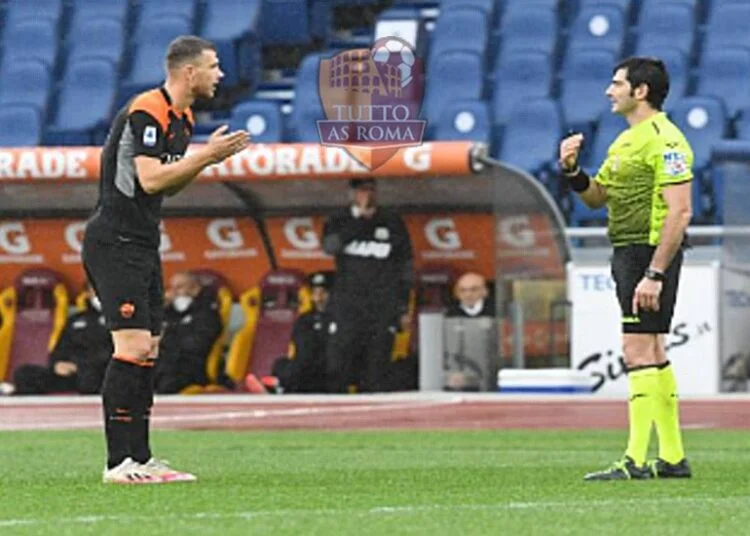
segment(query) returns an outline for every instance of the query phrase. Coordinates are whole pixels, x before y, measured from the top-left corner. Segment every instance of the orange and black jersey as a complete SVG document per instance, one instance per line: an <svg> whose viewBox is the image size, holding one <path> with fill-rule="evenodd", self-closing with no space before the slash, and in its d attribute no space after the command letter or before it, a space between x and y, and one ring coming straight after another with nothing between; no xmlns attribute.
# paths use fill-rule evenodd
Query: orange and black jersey
<svg viewBox="0 0 750 536"><path fill-rule="evenodd" d="M143 155L160 159L163 165L183 158L189 144L193 129L194 120L190 108L181 113L175 109L167 92L163 87L139 94L117 113L101 155L101 170L99 200L96 209L87 226L87 232L97 239L108 242L136 242L146 246L158 248L160 239L160 216L163 193L148 195L142 188L136 172L135 157Z"/></svg>

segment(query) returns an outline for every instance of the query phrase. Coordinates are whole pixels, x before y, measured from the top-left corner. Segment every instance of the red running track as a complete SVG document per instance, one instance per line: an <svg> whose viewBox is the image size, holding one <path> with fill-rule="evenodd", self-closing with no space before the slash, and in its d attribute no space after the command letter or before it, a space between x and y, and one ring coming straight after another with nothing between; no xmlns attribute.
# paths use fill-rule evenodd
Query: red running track
<svg viewBox="0 0 750 536"><path fill-rule="evenodd" d="M312 398L307 401L299 397L282 401L266 397L261 401L246 397L240 402L227 397L216 400L173 398L157 401L152 419L154 427L164 429L229 430L335 429L385 430L390 429L621 429L627 426L627 406L624 400L605 400L590 398L509 398L405 395L400 397ZM98 399L37 401L33 404L7 399L0 406L0 431L59 429L97 429L101 427L101 411ZM750 398L718 398L703 400L683 400L681 404L681 420L685 428L750 429Z"/></svg>

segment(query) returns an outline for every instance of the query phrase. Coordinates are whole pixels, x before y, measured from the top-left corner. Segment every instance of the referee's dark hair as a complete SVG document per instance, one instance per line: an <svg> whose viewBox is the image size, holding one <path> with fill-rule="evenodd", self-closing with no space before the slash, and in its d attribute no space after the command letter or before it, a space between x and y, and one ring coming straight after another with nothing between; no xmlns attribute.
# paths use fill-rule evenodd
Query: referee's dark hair
<svg viewBox="0 0 750 536"><path fill-rule="evenodd" d="M660 59L652 57L630 57L621 61L613 70L613 75L620 69L626 69L627 73L626 78L631 86L631 96L637 87L643 84L647 85L649 89L646 98L651 107L660 111L669 91L669 76L665 64Z"/></svg>
<svg viewBox="0 0 750 536"><path fill-rule="evenodd" d="M170 71L179 67L186 62L195 59L201 55L204 50L212 50L216 51L216 44L196 36L190 35L176 37L169 45L166 56L166 61L167 69Z"/></svg>

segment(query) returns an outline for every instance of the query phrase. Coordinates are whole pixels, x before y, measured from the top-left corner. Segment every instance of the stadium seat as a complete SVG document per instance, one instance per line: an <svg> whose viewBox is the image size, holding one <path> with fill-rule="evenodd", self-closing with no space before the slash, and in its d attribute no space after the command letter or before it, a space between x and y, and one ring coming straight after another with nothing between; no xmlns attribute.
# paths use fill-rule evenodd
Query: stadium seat
<svg viewBox="0 0 750 536"><path fill-rule="evenodd" d="M241 81L257 82L259 76L260 60L260 53L258 33L261 7L261 0L212 0L205 4L205 8L200 35L205 38L217 44L219 59L225 67L225 84L233 87Z"/></svg>
<svg viewBox="0 0 750 536"><path fill-rule="evenodd" d="M73 33L81 31L89 26L89 21L93 19L107 19L120 24L124 29L128 20L129 10L128 11L129 4L128 0L107 0L105 3L100 0L73 0L72 7L73 11L72 16L70 32Z"/></svg>
<svg viewBox="0 0 750 536"><path fill-rule="evenodd" d="M514 11L519 8L524 9L534 7L538 7L551 10L557 10L560 4L560 0L504 0L504 8L506 16L510 11Z"/></svg>
<svg viewBox="0 0 750 536"><path fill-rule="evenodd" d="M261 42L265 45L304 45L309 43L311 39L309 24L308 5L307 0L277 0L273 2L263 2L260 18L259 30Z"/></svg>
<svg viewBox="0 0 750 536"><path fill-rule="evenodd" d="M494 21L496 6L499 2L495 0L443 0L440 3L441 14L456 8L461 9L466 7L470 7L481 11L486 17L489 22Z"/></svg>
<svg viewBox="0 0 750 536"><path fill-rule="evenodd" d="M530 6L523 9L516 9L506 12L501 21L500 46L500 54L504 55L517 51L537 51L552 56L556 53L559 31L560 27L557 12L549 8Z"/></svg>
<svg viewBox="0 0 750 536"><path fill-rule="evenodd" d="M228 376L239 384L249 372L259 377L270 375L274 360L281 356L286 355L293 325L299 313L300 295L304 288L305 281L304 274L291 270L275 270L265 275L258 287L249 290L240 297L240 304L245 314L245 323L233 338L228 354L226 371Z"/></svg>
<svg viewBox="0 0 750 536"><path fill-rule="evenodd" d="M727 120L725 108L718 98L696 96L684 98L675 105L670 115L675 124L681 129L692 147L694 154L694 169L697 173L709 166L710 162L712 144L722 139L727 129Z"/></svg>
<svg viewBox="0 0 750 536"><path fill-rule="evenodd" d="M638 16L639 23L644 22L646 17L650 16L651 9L660 9L666 5L676 5L688 7L694 14L696 21L697 21L700 15L699 10L699 4L703 2L699 0L640 0L640 12Z"/></svg>
<svg viewBox="0 0 750 536"><path fill-rule="evenodd" d="M456 279L456 273L454 268L449 265L426 265L416 271L416 313L436 313L445 312L451 305L453 301L453 289Z"/></svg>
<svg viewBox="0 0 750 536"><path fill-rule="evenodd" d="M189 33L189 24L187 20L181 17L164 17L149 21L143 21L136 30L135 45L130 73L121 83L117 106L119 107L136 94L161 84L165 77L164 64L164 54L170 42L178 36Z"/></svg>
<svg viewBox="0 0 750 536"><path fill-rule="evenodd" d="M6 26L3 36L3 62L26 60L37 60L46 64L50 69L54 68L59 41L57 27L57 22L50 19L26 19L16 24Z"/></svg>
<svg viewBox="0 0 750 536"><path fill-rule="evenodd" d="M56 117L45 133L44 140L46 145L97 145L105 139L116 93L117 77L114 65L108 61L95 59L84 60L69 63L64 77L58 101Z"/></svg>
<svg viewBox="0 0 750 536"><path fill-rule="evenodd" d="M431 139L438 140L458 140L479 141L488 143L490 139L491 121L490 121L488 105L485 101L460 101L450 104L445 108L438 123L431 128Z"/></svg>
<svg viewBox="0 0 750 536"><path fill-rule="evenodd" d="M681 51L688 59L692 56L694 40L696 29L696 14L694 9L684 4L662 4L650 14L642 19L637 29L637 52L650 51L658 51L666 47Z"/></svg>
<svg viewBox="0 0 750 536"><path fill-rule="evenodd" d="M552 57L542 52L528 51L517 51L500 57L498 64L495 70L495 83L492 100L492 111L495 123L504 124L517 103L529 98L546 97L551 95L554 76Z"/></svg>
<svg viewBox="0 0 750 536"><path fill-rule="evenodd" d="M47 65L36 60L18 61L5 63L0 76L0 106L15 104L29 105L37 108L42 117L46 114L51 88L51 75Z"/></svg>
<svg viewBox="0 0 750 536"><path fill-rule="evenodd" d="M519 102L510 115L505 128L502 143L495 145L495 153L499 159L522 169L532 174L536 174L546 169L549 163L556 158L557 148L562 135L562 123L558 106L556 102L550 99L539 98Z"/></svg>
<svg viewBox="0 0 750 536"><path fill-rule="evenodd" d="M623 49L627 29L625 16L622 10L612 5L593 5L582 8L576 16L571 26L566 53L566 60L582 50L597 50L611 52L615 57L619 57Z"/></svg>
<svg viewBox="0 0 750 536"><path fill-rule="evenodd" d="M320 141L316 120L326 119L318 96L318 72L321 55L317 54L311 54L304 58L297 71L293 108L289 120L289 130L291 141L308 142ZM315 94L315 98L310 97Z"/></svg>
<svg viewBox="0 0 750 536"><path fill-rule="evenodd" d="M722 99L726 110L730 118L736 116L740 109L750 106L750 49L736 48L709 49L702 55L696 91L697 95L716 97Z"/></svg>
<svg viewBox="0 0 750 536"><path fill-rule="evenodd" d="M750 19L750 3L724 3L714 6L709 16L705 34L704 44L703 48L704 52L725 47L750 47L750 34L747 30L747 23Z"/></svg>
<svg viewBox="0 0 750 536"><path fill-rule="evenodd" d="M13 287L6 289L0 296L0 314L2 315L4 328L1 332L4 339L0 341L0 349L5 350L0 355L0 381L11 379L15 370L21 365L32 364L46 366L48 362L48 355L57 342L67 320L68 308L68 292L59 274L51 270L39 268L26 270L17 277Z"/></svg>
<svg viewBox="0 0 750 536"><path fill-rule="evenodd" d="M52 21L56 24L62 19L64 7L63 0L9 0L5 3L6 17L6 29L17 24L22 21L46 19Z"/></svg>
<svg viewBox="0 0 750 536"><path fill-rule="evenodd" d="M241 102L232 109L230 124L230 130L242 129L250 132L253 142L264 143L275 143L283 140L283 121L279 105L273 101L263 100Z"/></svg>
<svg viewBox="0 0 750 536"><path fill-rule="evenodd" d="M594 50L580 50L568 57L563 67L562 75L561 104L566 123L569 127L579 130L586 130L589 125L598 119L602 112L609 109L609 102L605 95L606 90L612 75L612 70L615 64L615 58L612 53L596 49Z"/></svg>
<svg viewBox="0 0 750 536"><path fill-rule="evenodd" d="M609 147L621 133L629 127L627 121L620 115L606 111L602 115L599 121L593 140L585 140L585 144L590 146L590 150L585 151L586 157L582 164L588 173L593 177L606 158Z"/></svg>
<svg viewBox="0 0 750 536"><path fill-rule="evenodd" d="M156 19L160 17L181 17L186 19L190 23L191 33L195 25L197 4L195 0L141 0L137 3L138 9L137 17L139 21L143 21Z"/></svg>
<svg viewBox="0 0 750 536"><path fill-rule="evenodd" d="M119 65L124 49L124 28L122 23L114 19L104 18L91 18L86 20L85 25L78 26L71 29L67 39L68 45L68 62L73 62L85 59L104 59L115 65Z"/></svg>
<svg viewBox="0 0 750 536"><path fill-rule="evenodd" d="M3 104L0 108L0 147L34 147L40 144L42 131L41 124L41 116L39 111L36 107L25 105L11 105Z"/></svg>
<svg viewBox="0 0 750 536"><path fill-rule="evenodd" d="M750 106L740 111L737 118L735 125L737 137L742 140L750 140Z"/></svg>
<svg viewBox="0 0 750 536"><path fill-rule="evenodd" d="M479 54L461 51L445 52L434 58L428 77L423 106L423 115L429 121L438 121L448 104L460 100L478 100L482 98L484 81L483 60Z"/></svg>
<svg viewBox="0 0 750 536"><path fill-rule="evenodd" d="M473 52L484 57L487 47L489 29L487 15L479 10L471 7L463 8L456 7L446 11L441 12L431 38L429 71L433 59L446 52L459 50Z"/></svg>

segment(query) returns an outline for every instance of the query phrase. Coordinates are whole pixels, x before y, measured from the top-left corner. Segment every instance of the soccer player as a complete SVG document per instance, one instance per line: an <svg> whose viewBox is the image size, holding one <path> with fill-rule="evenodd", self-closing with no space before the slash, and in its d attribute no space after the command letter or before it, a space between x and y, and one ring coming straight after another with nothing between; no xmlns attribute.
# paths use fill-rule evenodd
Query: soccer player
<svg viewBox="0 0 750 536"><path fill-rule="evenodd" d="M166 56L166 80L163 86L137 95L117 114L102 152L99 202L86 227L82 253L85 270L100 299L114 345L113 359L109 362L102 387L107 456L104 483L155 483L197 480L194 475L174 470L152 456L149 443L149 420L153 401L152 374L162 328L163 302L162 268L159 255L161 206L164 195L173 195L189 184L203 169L245 149L249 136L243 131L228 133L225 125L214 131L205 146L184 157L195 124L190 107L197 97L212 98L222 75L214 44L194 36L180 36L170 43Z"/></svg>
<svg viewBox="0 0 750 536"><path fill-rule="evenodd" d="M608 209L608 233L613 246L612 271L622 315L623 349L629 384L629 440L624 458L607 469L585 475L585 480L642 479L657 477L691 477L691 471L684 454L678 415L677 389L673 369L665 354L664 334L669 332L677 293L686 230L691 218L691 189L693 153L684 136L661 109L669 89L669 77L663 62L655 58L633 57L622 61L614 68L612 81L606 91L613 112L623 115L629 124L609 148L607 157L593 180L578 166L577 159L583 140L581 133L569 136L560 144L560 166L571 187L590 208L598 208L606 205ZM646 459L653 423L656 427L659 445L658 459L647 464Z"/></svg>
<svg viewBox="0 0 750 536"><path fill-rule="evenodd" d="M353 380L361 382L361 392L377 392L389 390L389 377L392 368L391 355L395 333L409 324L408 311L408 300L413 278L411 241L405 225L400 216L378 206L375 181L369 177L350 180L351 205L330 217L325 223L322 243L325 251L335 257L336 273L331 302L332 321L330 325L327 352L327 390L332 393L346 393ZM360 364L364 373L356 378Z"/></svg>

